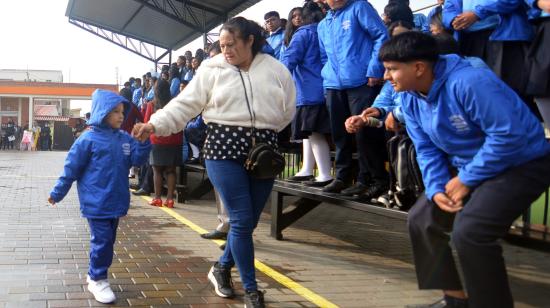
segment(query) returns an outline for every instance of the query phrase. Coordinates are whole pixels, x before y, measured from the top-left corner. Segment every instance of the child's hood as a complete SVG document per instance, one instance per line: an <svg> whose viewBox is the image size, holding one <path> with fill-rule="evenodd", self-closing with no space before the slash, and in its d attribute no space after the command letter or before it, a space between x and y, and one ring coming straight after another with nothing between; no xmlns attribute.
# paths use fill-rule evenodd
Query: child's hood
<svg viewBox="0 0 550 308"><path fill-rule="evenodd" d="M96 89L92 95L92 106L90 119L87 122L88 125L100 127L105 125L103 122L105 118L119 103L123 103L124 107L124 117L126 118L129 112L130 108L130 103L123 97L111 91L99 89Z"/></svg>

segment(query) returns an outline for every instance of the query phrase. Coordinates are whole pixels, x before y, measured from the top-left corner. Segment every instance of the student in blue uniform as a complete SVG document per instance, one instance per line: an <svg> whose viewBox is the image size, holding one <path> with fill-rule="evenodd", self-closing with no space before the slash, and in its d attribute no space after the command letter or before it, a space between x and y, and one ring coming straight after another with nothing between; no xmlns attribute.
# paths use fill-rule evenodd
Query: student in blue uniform
<svg viewBox="0 0 550 308"><path fill-rule="evenodd" d="M469 62L456 55L438 56L436 42L432 37L418 32L408 32L395 36L383 45L379 55L386 69L385 77L400 94L407 131L414 144L426 191L409 212L408 223L419 287L423 289L442 289L445 297L437 303L420 307L468 307L472 308L499 307L514 307L499 240L507 233L511 225L550 185L550 144L545 139L542 126L514 91L489 70L472 67ZM449 231L458 254L467 289L465 293L449 245Z"/></svg>
<svg viewBox="0 0 550 308"><path fill-rule="evenodd" d="M336 179L322 189L329 193L341 193L345 195L357 195L369 200L388 190L388 177L384 164L386 158L384 132L382 128L363 128L355 134L359 162L359 172L355 184L349 188L352 180L352 136L346 132L344 124L348 116L360 114L365 108L370 107L382 85L383 67L378 58L378 51L381 45L387 38L387 31L379 15L368 1L360 0L328 0L327 3L331 8L326 17L319 23L318 31L321 59L324 65L321 74L323 78L323 85L326 90L332 137L336 147Z"/></svg>
<svg viewBox="0 0 550 308"><path fill-rule="evenodd" d="M141 143L131 138L129 134L120 129L124 119L130 109L130 102L121 96L107 90L96 90L92 95L92 106L91 117L88 122L90 129L86 130L75 142L68 153L65 163L64 170L50 194L48 202L53 205L59 202L66 196L73 182L77 181L78 194L82 216L87 219L91 233L89 270L87 278L88 288L98 302L105 303L114 302L116 298L108 282L108 270L112 263L114 252L114 246L119 219L127 214L130 200L128 174L130 167L142 165L147 161L151 147L149 141Z"/></svg>

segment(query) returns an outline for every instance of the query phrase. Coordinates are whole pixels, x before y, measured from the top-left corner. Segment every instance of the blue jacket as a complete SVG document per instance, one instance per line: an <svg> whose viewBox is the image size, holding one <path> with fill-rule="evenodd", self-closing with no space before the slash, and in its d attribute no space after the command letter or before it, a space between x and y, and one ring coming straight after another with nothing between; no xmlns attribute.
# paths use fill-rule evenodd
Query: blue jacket
<svg viewBox="0 0 550 308"><path fill-rule="evenodd" d="M420 13L416 13L414 14L413 15L413 20L415 27L423 32L427 33L430 32L429 20L427 18L424 14Z"/></svg>
<svg viewBox="0 0 550 308"><path fill-rule="evenodd" d="M135 106L140 107L141 103L141 99L143 91L141 87L139 87L133 91L132 102Z"/></svg>
<svg viewBox="0 0 550 308"><path fill-rule="evenodd" d="M105 117L120 103L124 103L126 116L131 104L122 97L112 92L104 90L96 90L92 96L92 106L91 117L88 122L91 128L80 136L72 146L66 158L63 172L50 194L55 202L60 202L67 194L73 182L77 180L77 186L80 204L80 209L83 217L101 219L116 218L126 215L128 210L130 201L128 175L130 167L145 164L151 147L149 142L139 143L122 130L110 128L104 121Z"/></svg>
<svg viewBox="0 0 550 308"><path fill-rule="evenodd" d="M446 28L454 30L452 26L452 20L460 14L466 11L471 11L478 15L474 7L492 0L446 0L443 6L442 17L443 23ZM483 30L496 28L499 23L500 19L499 15L489 15L491 16L486 16L475 23L465 30L463 31L469 32L473 32Z"/></svg>
<svg viewBox="0 0 550 308"><path fill-rule="evenodd" d="M323 86L323 80L321 76L322 65L320 57L319 46L319 42L317 32L317 23L301 26L295 32L289 45L282 56L281 62L291 71L296 84L296 93L297 97L296 104L298 106L324 104L325 102Z"/></svg>
<svg viewBox="0 0 550 308"><path fill-rule="evenodd" d="M367 83L369 77L382 78L385 69L378 58L378 53L381 46L388 37L386 28L378 14L368 1L360 0L349 0L344 7L336 11L330 10L327 15L318 25L318 31L321 59L323 65L322 74L324 87L332 89L345 89L357 87Z"/></svg>
<svg viewBox="0 0 550 308"><path fill-rule="evenodd" d="M171 96L172 98L178 95L180 91L180 86L181 82L179 78L172 78L172 80L170 82L170 90Z"/></svg>
<svg viewBox="0 0 550 308"><path fill-rule="evenodd" d="M533 26L529 23L527 13L529 7L525 4L524 0L500 0L496 1L481 1L483 4L475 5L474 12L481 20L488 18L492 15L498 14L500 17L500 21L489 39L495 41L531 41L534 35L534 31Z"/></svg>
<svg viewBox="0 0 550 308"><path fill-rule="evenodd" d="M277 59L281 58L280 57L280 51L283 44L284 34L284 29L281 27L280 29L270 35L267 39L267 41L274 51L273 56Z"/></svg>
<svg viewBox="0 0 550 308"><path fill-rule="evenodd" d="M389 81L386 81L383 86L380 92L373 103L372 107L377 108L381 114L380 118L385 118L388 113L392 112L394 117L400 122L404 123L405 120L401 110L401 103L399 94L395 91L393 87Z"/></svg>
<svg viewBox="0 0 550 308"><path fill-rule="evenodd" d="M476 187L484 181L500 174L510 167L517 166L550 153L550 144L545 139L543 128L524 102L490 70L474 68L465 60L456 55L441 56L434 69L435 79L426 98L414 92L400 93L407 130L414 143L417 153L417 160L421 169L426 190L426 195L430 200L437 192L444 192L446 183L450 180L449 164L457 168L460 180L469 187Z"/></svg>

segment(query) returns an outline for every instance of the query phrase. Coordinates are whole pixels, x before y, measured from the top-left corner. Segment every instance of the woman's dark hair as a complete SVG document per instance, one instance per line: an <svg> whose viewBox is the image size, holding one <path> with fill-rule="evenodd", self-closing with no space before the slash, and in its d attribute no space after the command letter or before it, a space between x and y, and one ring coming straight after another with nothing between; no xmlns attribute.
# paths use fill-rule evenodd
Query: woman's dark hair
<svg viewBox="0 0 550 308"><path fill-rule="evenodd" d="M437 45L438 51L440 55L453 54L460 54L458 42L455 40L453 36L447 33L442 33L440 34L432 36L435 40Z"/></svg>
<svg viewBox="0 0 550 308"><path fill-rule="evenodd" d="M252 52L253 56L254 56L263 49L262 48L265 43L265 39L262 35L262 27L257 23L253 21L247 19L243 17L234 17L221 26L220 33L224 30L229 32L244 41L248 40L251 35L254 39L252 46Z"/></svg>
<svg viewBox="0 0 550 308"><path fill-rule="evenodd" d="M433 24L442 28L448 34L452 35L454 32L454 30L444 27L442 19L442 8L443 7L440 6L436 7L436 12L430 17L429 24L431 25Z"/></svg>
<svg viewBox="0 0 550 308"><path fill-rule="evenodd" d="M400 20L398 21L392 22L388 27L388 32L389 36L393 36L392 34L396 27L403 27L407 29L412 30L414 29L414 24L410 22L402 20Z"/></svg>
<svg viewBox="0 0 550 308"><path fill-rule="evenodd" d="M220 54L222 52L221 49L219 40L216 41L212 44L210 48L209 53L214 52L217 54Z"/></svg>
<svg viewBox="0 0 550 308"><path fill-rule="evenodd" d="M390 2L384 9L384 14L390 23L398 21L406 21L414 24L414 19L412 11L409 6L403 5L404 4L392 3Z"/></svg>
<svg viewBox="0 0 550 308"><path fill-rule="evenodd" d="M169 78L170 82L175 78L181 79L180 78L181 76L179 72L179 68L177 67L177 63L173 63L170 67L169 74Z"/></svg>
<svg viewBox="0 0 550 308"><path fill-rule="evenodd" d="M294 26L292 22L293 16L293 15L296 11L300 11L301 14L302 12L302 7L296 7L292 9L291 9L288 16L288 21L285 27L284 36L283 42L285 46L289 45L293 35L298 28Z"/></svg>
<svg viewBox="0 0 550 308"><path fill-rule="evenodd" d="M379 57L381 61L386 61L407 62L421 60L435 63L438 58L438 46L435 39L431 36L417 31L412 31L395 35L383 44L379 52Z"/></svg>
<svg viewBox="0 0 550 308"><path fill-rule="evenodd" d="M161 109L162 108L171 100L170 85L167 80L160 79L161 80L158 80L154 91L156 103L155 101L155 110Z"/></svg>
<svg viewBox="0 0 550 308"><path fill-rule="evenodd" d="M320 22L325 16L321 7L316 3L312 1L307 1L304 5L303 7L302 14L303 25L311 24Z"/></svg>

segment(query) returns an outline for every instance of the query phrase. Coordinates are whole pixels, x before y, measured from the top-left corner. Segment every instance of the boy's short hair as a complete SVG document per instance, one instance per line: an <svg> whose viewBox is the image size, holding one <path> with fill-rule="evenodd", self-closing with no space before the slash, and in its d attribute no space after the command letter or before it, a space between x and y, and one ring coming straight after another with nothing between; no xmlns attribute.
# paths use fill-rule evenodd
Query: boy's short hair
<svg viewBox="0 0 550 308"><path fill-rule="evenodd" d="M401 33L391 38L383 44L379 52L379 59L383 61L410 62L410 61L421 60L433 63L437 61L438 57L438 47L435 39L429 35L415 31L411 31L409 32Z"/></svg>
<svg viewBox="0 0 550 308"><path fill-rule="evenodd" d="M266 20L270 18L271 17L281 18L280 17L280 16L278 12L274 11L269 11L271 12L267 12L264 16L264 20Z"/></svg>

